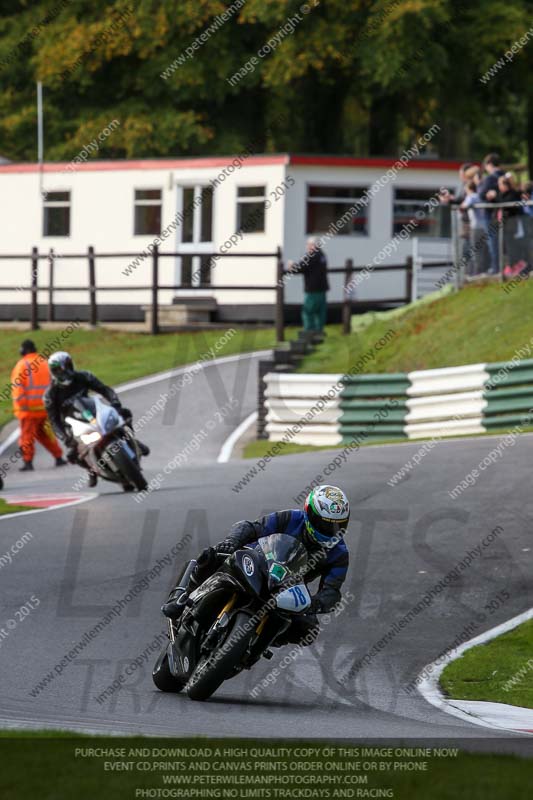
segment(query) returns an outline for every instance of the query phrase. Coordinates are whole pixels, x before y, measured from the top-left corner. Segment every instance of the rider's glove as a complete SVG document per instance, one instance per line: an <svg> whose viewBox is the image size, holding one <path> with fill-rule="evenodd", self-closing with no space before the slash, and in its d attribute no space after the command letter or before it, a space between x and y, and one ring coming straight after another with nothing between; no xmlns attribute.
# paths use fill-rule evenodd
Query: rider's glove
<svg viewBox="0 0 533 800"><path fill-rule="evenodd" d="M118 410L122 417L126 420L128 420L132 418L132 413L130 409L124 407L120 407Z"/></svg>
<svg viewBox="0 0 533 800"><path fill-rule="evenodd" d="M234 543L227 539L220 542L212 549L218 554L227 554L234 553L237 548L236 548Z"/></svg>
<svg viewBox="0 0 533 800"><path fill-rule="evenodd" d="M215 563L217 559L217 554L215 548L211 547L208 547L201 552L198 556L196 560L199 568L203 569Z"/></svg>

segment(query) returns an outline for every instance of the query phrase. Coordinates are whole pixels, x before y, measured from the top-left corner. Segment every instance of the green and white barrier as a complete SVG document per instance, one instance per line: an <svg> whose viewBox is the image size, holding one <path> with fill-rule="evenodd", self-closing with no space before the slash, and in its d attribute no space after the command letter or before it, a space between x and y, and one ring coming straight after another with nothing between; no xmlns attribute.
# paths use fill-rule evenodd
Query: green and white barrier
<svg viewBox="0 0 533 800"><path fill-rule="evenodd" d="M288 374L270 373L266 376L267 434L271 441L291 441L298 444L333 445L357 440L398 440L475 434L529 424L528 413L533 407L533 360L514 360L493 364L478 364L406 373L347 376L340 374Z"/></svg>

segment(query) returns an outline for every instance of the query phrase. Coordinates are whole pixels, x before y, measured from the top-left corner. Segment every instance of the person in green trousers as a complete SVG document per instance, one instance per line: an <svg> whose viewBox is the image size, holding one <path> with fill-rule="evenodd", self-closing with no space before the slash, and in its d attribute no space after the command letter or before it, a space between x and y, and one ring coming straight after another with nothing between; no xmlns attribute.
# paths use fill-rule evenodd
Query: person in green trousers
<svg viewBox="0 0 533 800"><path fill-rule="evenodd" d="M304 280L304 301L302 309L302 321L304 329L311 332L323 333L327 318L327 303L326 294L329 289L329 285L327 273L327 259L315 237L311 237L307 240L306 255L299 262L289 261L288 266L290 271L303 274Z"/></svg>

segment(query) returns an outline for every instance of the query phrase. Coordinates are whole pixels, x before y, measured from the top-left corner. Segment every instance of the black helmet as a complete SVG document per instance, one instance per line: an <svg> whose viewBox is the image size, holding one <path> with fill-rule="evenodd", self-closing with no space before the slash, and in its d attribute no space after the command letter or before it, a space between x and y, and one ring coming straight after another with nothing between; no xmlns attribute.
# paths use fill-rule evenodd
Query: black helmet
<svg viewBox="0 0 533 800"><path fill-rule="evenodd" d="M60 351L51 355L48 360L48 364L53 382L61 386L68 386L72 383L74 376L74 366L71 356L66 352Z"/></svg>

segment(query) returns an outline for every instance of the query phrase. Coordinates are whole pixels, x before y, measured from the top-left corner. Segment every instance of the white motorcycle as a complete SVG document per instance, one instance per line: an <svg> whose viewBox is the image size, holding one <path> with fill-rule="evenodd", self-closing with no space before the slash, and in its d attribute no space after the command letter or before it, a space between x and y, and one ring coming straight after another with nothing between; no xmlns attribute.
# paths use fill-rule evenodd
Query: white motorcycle
<svg viewBox="0 0 533 800"><path fill-rule="evenodd" d="M141 451L131 429L124 418L100 396L88 396L79 394L70 399L68 405L69 413L64 420L70 427L78 448L78 458L100 477L106 480L121 484L125 491L144 491L148 485L141 469Z"/></svg>

